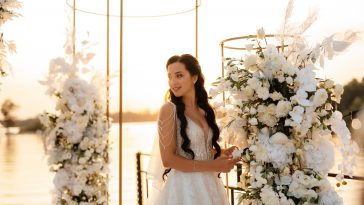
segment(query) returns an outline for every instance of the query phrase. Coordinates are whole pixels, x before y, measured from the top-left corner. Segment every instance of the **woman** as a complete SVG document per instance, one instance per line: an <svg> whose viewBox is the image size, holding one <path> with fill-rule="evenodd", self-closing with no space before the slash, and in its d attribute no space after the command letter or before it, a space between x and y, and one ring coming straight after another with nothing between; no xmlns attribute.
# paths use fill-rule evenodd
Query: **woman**
<svg viewBox="0 0 364 205"><path fill-rule="evenodd" d="M228 173L240 159L239 158L233 159L231 154L235 146L225 150L222 150L217 142L219 138L219 131L216 121L214 112L208 102L208 98L207 93L204 87L204 78L199 63L192 55L186 54L179 56L172 56L167 62L167 70L169 82L169 102L165 103L160 109L158 122L160 159L165 169L163 175L155 175L156 178L163 178L164 182L160 187L158 195L155 192L148 204L163 205L222 205L229 204L224 186L218 176L218 172Z"/></svg>

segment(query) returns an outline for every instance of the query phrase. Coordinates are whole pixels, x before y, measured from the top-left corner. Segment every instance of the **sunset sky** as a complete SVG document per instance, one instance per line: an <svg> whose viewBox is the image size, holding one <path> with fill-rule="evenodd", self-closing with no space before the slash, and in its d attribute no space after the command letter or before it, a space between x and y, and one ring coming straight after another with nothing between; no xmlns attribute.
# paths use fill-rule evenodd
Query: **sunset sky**
<svg viewBox="0 0 364 205"><path fill-rule="evenodd" d="M166 61L171 55L187 53L195 54L195 13L191 12L173 16L153 18L139 17L173 13L194 8L195 0L124 0L124 40L123 95L123 111L138 111L149 110L156 111L163 102L164 95L168 87L165 66ZM23 7L18 11L23 16L6 23L2 28L5 40L14 40L17 45L17 54L8 56L9 60L13 66L12 74L6 78L1 80L0 102L7 98L11 98L18 105L17 116L21 119L32 117L45 110L51 111L56 103L44 94L45 88L37 82L43 79L48 71L49 60L63 55L63 45L65 41L65 30L71 24L72 13L65 0L60 1L34 0L22 0ZM231 0L224 1L218 0L203 0L199 9L199 60L206 78L206 89L221 74L221 62L219 42L224 39L244 35L255 34L257 28L264 27L267 33L275 33L282 22L287 1L257 0L253 1ZM318 9L319 17L313 26L305 33L310 39L317 40L337 32L342 32L348 29L364 32L364 14L361 0L339 0L335 1L325 0L310 0L306 1L296 1L292 21L301 23L312 9ZM77 41L83 41L89 33L91 40L97 43L94 49L97 55L91 64L101 72L106 72L106 20L104 16L89 14L77 11L76 16L76 23ZM324 72L326 76L340 83L345 84L353 78L361 79L364 75L363 53L364 49L363 33L360 38L349 50L331 61L327 61ZM117 73L119 69L119 52L120 18L111 16L110 27L110 68L112 73ZM97 13L106 13L106 1L94 0L77 0L77 8ZM117 112L119 104L119 81L115 77L111 91L111 112ZM119 15L120 4L119 0L110 0L111 15ZM70 5L74 1L69 0Z"/></svg>

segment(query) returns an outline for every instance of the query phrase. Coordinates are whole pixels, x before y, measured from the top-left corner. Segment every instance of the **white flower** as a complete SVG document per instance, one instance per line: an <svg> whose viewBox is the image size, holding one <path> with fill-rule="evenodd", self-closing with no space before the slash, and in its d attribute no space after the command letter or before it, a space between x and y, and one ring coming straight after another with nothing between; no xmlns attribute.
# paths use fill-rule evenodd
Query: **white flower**
<svg viewBox="0 0 364 205"><path fill-rule="evenodd" d="M264 145L260 144L255 144L257 145L253 145L249 148L253 153L254 151L254 153L256 157L256 161L259 162L267 162L269 158L268 157L268 151Z"/></svg>
<svg viewBox="0 0 364 205"><path fill-rule="evenodd" d="M258 122L256 118L254 117L255 118L251 118L248 120L249 124L254 125L252 126L258 125Z"/></svg>
<svg viewBox="0 0 364 205"><path fill-rule="evenodd" d="M307 163L307 167L312 168L312 169L322 173L327 174L330 169L334 166L335 162L335 154L334 149L332 143L328 140L322 137L321 137L317 139L317 142L313 141L309 141L304 144L305 154L305 158Z"/></svg>
<svg viewBox="0 0 364 205"><path fill-rule="evenodd" d="M299 89L294 96L291 97L291 99L293 102L297 102L299 104L303 106L310 106L312 103L307 99L308 95L306 91L303 89Z"/></svg>
<svg viewBox="0 0 364 205"><path fill-rule="evenodd" d="M283 73L288 74L290 76L292 76L297 73L298 69L296 68L294 68L290 66L283 66L282 69Z"/></svg>
<svg viewBox="0 0 364 205"><path fill-rule="evenodd" d="M83 134L83 130L79 129L79 127L74 122L70 121L65 121L63 127L63 131L64 135L68 138L69 142L74 144L79 143L82 139Z"/></svg>
<svg viewBox="0 0 364 205"><path fill-rule="evenodd" d="M260 196L262 201L264 205L275 205L280 204L280 202L278 194L274 192L270 186L269 185L265 185L261 190Z"/></svg>
<svg viewBox="0 0 364 205"><path fill-rule="evenodd" d="M234 149L234 151L232 153L233 158L236 158L241 157L242 152L243 154L244 149L239 149L241 150L237 149Z"/></svg>
<svg viewBox="0 0 364 205"><path fill-rule="evenodd" d="M265 87L261 87L256 90L258 97L264 100L266 100L269 96L269 89Z"/></svg>
<svg viewBox="0 0 364 205"><path fill-rule="evenodd" d="M329 89L333 87L334 85L334 81L333 81L329 79L328 79L326 80L325 80L324 84L324 88L327 89Z"/></svg>
<svg viewBox="0 0 364 205"><path fill-rule="evenodd" d="M79 195L82 191L83 185L79 182L81 181L78 180L74 181L74 182L71 187L71 192L72 190L73 195Z"/></svg>
<svg viewBox="0 0 364 205"><path fill-rule="evenodd" d="M258 120L263 123L271 127L275 126L277 124L278 120L275 116L276 110L276 105L272 103L267 106L261 105L259 105L257 110L258 114Z"/></svg>
<svg viewBox="0 0 364 205"><path fill-rule="evenodd" d="M345 123L346 122L342 119L342 115L341 112L337 111L335 111L332 115L328 122L328 125L332 125L331 126L332 131L336 133L340 138L343 144L348 144L351 137L351 136L350 132Z"/></svg>
<svg viewBox="0 0 364 205"><path fill-rule="evenodd" d="M242 88L241 93L240 91L241 95L241 100L244 101L248 101L252 98L254 94L254 90L249 86L244 87L246 88Z"/></svg>
<svg viewBox="0 0 364 205"><path fill-rule="evenodd" d="M217 96L219 93L216 88L210 88L209 92L209 96L213 98Z"/></svg>
<svg viewBox="0 0 364 205"><path fill-rule="evenodd" d="M261 28L257 30L257 38L260 39L264 39L265 37L265 33L263 28Z"/></svg>
<svg viewBox="0 0 364 205"><path fill-rule="evenodd" d="M338 84L336 84L334 90L333 88L333 93L334 97L333 95L332 100L337 101L335 102L340 103L341 99L341 95L343 94L344 90L342 85Z"/></svg>
<svg viewBox="0 0 364 205"><path fill-rule="evenodd" d="M276 101L284 99L281 93L275 91L272 93L270 93L270 98L274 101Z"/></svg>
<svg viewBox="0 0 364 205"><path fill-rule="evenodd" d="M289 112L289 114L292 118L294 122L298 123L298 124L302 122L304 110L304 108L300 106L295 106L292 111Z"/></svg>
<svg viewBox="0 0 364 205"><path fill-rule="evenodd" d="M53 182L57 189L61 189L69 183L69 179L70 177L68 172L63 169L60 169L58 172L57 171L53 180Z"/></svg>
<svg viewBox="0 0 364 205"><path fill-rule="evenodd" d="M261 81L257 78L253 77L254 78L249 78L247 82L248 86L253 89L256 90L261 87L262 87L262 85Z"/></svg>
<svg viewBox="0 0 364 205"><path fill-rule="evenodd" d="M305 91L315 91L316 89L317 81L315 78L315 73L313 72L313 68L312 66L308 66L298 71L297 76L297 78L296 78L300 85L300 89L304 90Z"/></svg>
<svg viewBox="0 0 364 205"><path fill-rule="evenodd" d="M319 89L315 92L315 94L313 98L313 105L317 107L321 106L322 105L326 102L328 98L328 94L325 89L321 89L323 88Z"/></svg>
<svg viewBox="0 0 364 205"><path fill-rule="evenodd" d="M275 168L279 168L281 169L286 166L290 163L292 162L292 158L291 154L295 152L295 148L293 142L288 139L286 135L280 132L278 132L271 136L269 140L269 144L266 144L268 151L269 159L272 163Z"/></svg>
<svg viewBox="0 0 364 205"><path fill-rule="evenodd" d="M237 72L233 72L235 73L230 74L230 76L232 79L232 80L236 82L239 81L239 74Z"/></svg>
<svg viewBox="0 0 364 205"><path fill-rule="evenodd" d="M252 176L250 179L250 182L253 188L257 188L261 187L265 184L267 184L267 181L264 177L263 179L261 172L262 174L263 167L259 165L255 167L253 166L250 167L250 172Z"/></svg>
<svg viewBox="0 0 364 205"><path fill-rule="evenodd" d="M257 113L257 110L256 109L252 107L251 109L250 107L249 113L253 115Z"/></svg>
<svg viewBox="0 0 364 205"><path fill-rule="evenodd" d="M270 137L270 142L274 144L286 144L288 141L288 139L286 135L280 132L278 132L276 133Z"/></svg>
<svg viewBox="0 0 364 205"><path fill-rule="evenodd" d="M292 108L291 103L288 101L284 101L282 100L278 102L276 110L276 113L275 113L278 118L287 116L287 115Z"/></svg>
<svg viewBox="0 0 364 205"><path fill-rule="evenodd" d="M245 55L244 66L247 69L249 69L253 72L256 71L257 65L256 67L257 56L254 54L250 54L252 55ZM253 69L252 71L251 69L252 67Z"/></svg>
<svg viewBox="0 0 364 205"><path fill-rule="evenodd" d="M319 193L319 205L341 205L343 204L343 200L337 193L334 189L330 189L330 190L322 192Z"/></svg>

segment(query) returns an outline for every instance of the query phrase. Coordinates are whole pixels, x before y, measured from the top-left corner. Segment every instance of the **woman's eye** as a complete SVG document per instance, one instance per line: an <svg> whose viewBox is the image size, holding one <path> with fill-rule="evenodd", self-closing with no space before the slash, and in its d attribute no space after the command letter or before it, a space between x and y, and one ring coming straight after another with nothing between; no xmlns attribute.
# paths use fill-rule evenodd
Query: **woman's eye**
<svg viewBox="0 0 364 205"><path fill-rule="evenodd" d="M180 74L181 75L177 75L177 78L180 78L184 76Z"/></svg>

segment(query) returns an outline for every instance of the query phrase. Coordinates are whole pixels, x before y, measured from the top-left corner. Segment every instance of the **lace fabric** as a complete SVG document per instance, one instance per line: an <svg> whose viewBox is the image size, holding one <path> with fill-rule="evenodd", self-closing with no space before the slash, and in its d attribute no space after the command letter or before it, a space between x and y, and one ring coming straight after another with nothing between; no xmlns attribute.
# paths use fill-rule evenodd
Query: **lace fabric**
<svg viewBox="0 0 364 205"><path fill-rule="evenodd" d="M229 204L223 184L215 172L184 172L172 169L165 183L162 179L162 176L165 169L163 166L159 150L158 141L159 141L162 146L168 146L169 142L165 136L161 140L161 136L158 136L158 140L155 140L151 162L150 161L148 172L152 177L152 189L151 197L148 198L148 205L165 205L169 204L178 205L205 205L225 205ZM195 160L209 160L213 159L212 144L212 131L209 127L208 136L206 137L201 127L189 118L187 116L187 125L186 132L191 141L190 148L195 152ZM182 150L181 146L182 142L182 138L179 131L180 129L180 122L176 116L176 109L174 103L169 103L173 108L172 116L170 116L170 119L174 119L176 129L174 130L177 144L176 153L183 157L188 158L189 155ZM159 130L158 134L160 135L163 128L161 125L164 125L169 122L158 122Z"/></svg>

